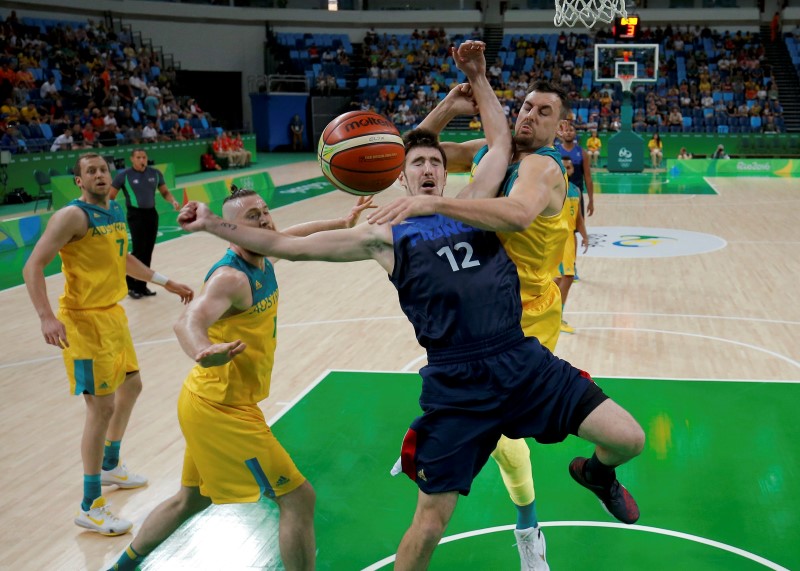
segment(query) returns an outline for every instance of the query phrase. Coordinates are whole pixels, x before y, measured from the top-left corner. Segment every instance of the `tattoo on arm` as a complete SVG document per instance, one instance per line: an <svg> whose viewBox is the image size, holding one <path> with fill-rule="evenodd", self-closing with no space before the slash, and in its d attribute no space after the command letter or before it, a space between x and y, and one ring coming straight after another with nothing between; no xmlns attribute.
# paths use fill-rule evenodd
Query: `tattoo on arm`
<svg viewBox="0 0 800 571"><path fill-rule="evenodd" d="M232 230L238 229L237 228L237 224L226 222L222 222L221 221L220 226L224 228L229 228Z"/></svg>

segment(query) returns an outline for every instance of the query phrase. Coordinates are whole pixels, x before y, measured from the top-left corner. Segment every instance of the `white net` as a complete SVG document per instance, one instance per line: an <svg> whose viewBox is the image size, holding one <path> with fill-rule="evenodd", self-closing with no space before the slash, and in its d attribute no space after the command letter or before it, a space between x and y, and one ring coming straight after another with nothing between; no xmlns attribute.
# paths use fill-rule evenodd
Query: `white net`
<svg viewBox="0 0 800 571"><path fill-rule="evenodd" d="M555 0L556 13L554 19L555 26L564 26L573 27L579 20L588 28L593 27L597 22L610 23L617 17L627 18L625 0Z"/></svg>

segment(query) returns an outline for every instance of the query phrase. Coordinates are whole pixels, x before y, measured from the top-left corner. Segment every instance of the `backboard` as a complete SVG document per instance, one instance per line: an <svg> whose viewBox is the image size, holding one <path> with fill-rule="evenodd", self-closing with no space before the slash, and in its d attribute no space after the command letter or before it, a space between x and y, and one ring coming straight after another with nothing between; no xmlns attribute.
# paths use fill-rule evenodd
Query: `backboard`
<svg viewBox="0 0 800 571"><path fill-rule="evenodd" d="M594 74L596 83L613 82L619 83L622 76L636 83L655 83L658 78L659 44L595 44L595 65Z"/></svg>

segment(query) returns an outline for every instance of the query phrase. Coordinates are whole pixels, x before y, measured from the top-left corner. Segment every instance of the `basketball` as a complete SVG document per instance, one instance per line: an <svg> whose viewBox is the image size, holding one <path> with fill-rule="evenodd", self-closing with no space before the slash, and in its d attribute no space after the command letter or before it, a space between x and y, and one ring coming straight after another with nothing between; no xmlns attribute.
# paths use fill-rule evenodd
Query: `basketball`
<svg viewBox="0 0 800 571"><path fill-rule="evenodd" d="M397 179L402 169L405 156L403 141L397 129L389 119L374 112L362 111L353 111L339 116L330 122L324 130L318 144L318 159L323 173L330 182L343 191L356 195L365 196L373 195L386 189Z"/></svg>

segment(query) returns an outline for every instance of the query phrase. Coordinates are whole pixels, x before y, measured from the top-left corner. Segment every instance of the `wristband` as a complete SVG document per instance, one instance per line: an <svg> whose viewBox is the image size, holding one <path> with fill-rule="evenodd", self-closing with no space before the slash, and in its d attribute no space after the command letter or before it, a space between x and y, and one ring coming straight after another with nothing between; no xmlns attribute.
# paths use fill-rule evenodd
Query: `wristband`
<svg viewBox="0 0 800 571"><path fill-rule="evenodd" d="M169 280L169 278L157 272L154 272L150 280L153 283L158 285L165 286Z"/></svg>

